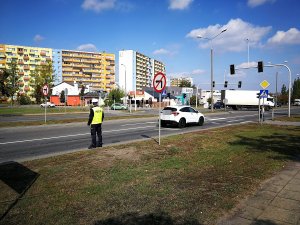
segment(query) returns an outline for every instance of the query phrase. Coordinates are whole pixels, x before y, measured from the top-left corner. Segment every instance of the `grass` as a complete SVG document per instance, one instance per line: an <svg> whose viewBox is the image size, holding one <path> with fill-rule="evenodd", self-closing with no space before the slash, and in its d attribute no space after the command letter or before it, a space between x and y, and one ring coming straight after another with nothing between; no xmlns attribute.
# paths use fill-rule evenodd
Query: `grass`
<svg viewBox="0 0 300 225"><path fill-rule="evenodd" d="M23 170L27 171L24 176L20 176L8 185L0 181L0 216L20 195L11 188L18 185L29 171L36 175L27 180L35 181L28 190L19 200L0 223L1 224L96 224L100 225L117 224L133 224L137 225L148 224L167 224L186 225L215 224L219 217L230 210L243 198L257 188L258 184L272 175L298 156L300 152L300 131L299 127L263 125L252 124L243 126L235 126L162 138L160 146L153 140L103 148L92 151L86 151L55 157L25 162L19 165ZM9 164L0 168L4 173L6 180L14 174L15 169L9 169Z"/></svg>
<svg viewBox="0 0 300 225"><path fill-rule="evenodd" d="M294 115L291 117L286 117L288 116L275 118L276 121L281 121L296 122L300 122L300 115Z"/></svg>

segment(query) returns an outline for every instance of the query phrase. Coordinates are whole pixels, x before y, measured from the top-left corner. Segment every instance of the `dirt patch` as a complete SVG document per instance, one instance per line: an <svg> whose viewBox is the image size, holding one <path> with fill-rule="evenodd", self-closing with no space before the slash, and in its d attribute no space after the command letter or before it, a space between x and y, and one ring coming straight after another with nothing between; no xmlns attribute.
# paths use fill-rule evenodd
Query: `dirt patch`
<svg viewBox="0 0 300 225"><path fill-rule="evenodd" d="M106 150L102 151L102 154L110 158L116 159L119 160L136 161L140 160L141 154L135 147L130 147L132 146L120 149L113 148L105 149Z"/></svg>

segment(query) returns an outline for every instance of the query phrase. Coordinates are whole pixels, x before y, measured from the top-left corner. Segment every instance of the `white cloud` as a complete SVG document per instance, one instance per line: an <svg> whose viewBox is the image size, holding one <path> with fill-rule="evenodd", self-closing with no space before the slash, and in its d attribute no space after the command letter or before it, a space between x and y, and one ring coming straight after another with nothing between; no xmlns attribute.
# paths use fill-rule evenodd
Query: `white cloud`
<svg viewBox="0 0 300 225"><path fill-rule="evenodd" d="M87 10L91 10L96 12L100 12L106 10L112 9L116 6L115 5L116 0L84 0L83 4L81 5L83 9Z"/></svg>
<svg viewBox="0 0 300 225"><path fill-rule="evenodd" d="M253 8L264 4L267 3L273 3L277 0L248 0L248 3L247 3L249 7Z"/></svg>
<svg viewBox="0 0 300 225"><path fill-rule="evenodd" d="M77 50L82 51L96 52L97 50L96 46L92 44L84 44L79 46L78 45Z"/></svg>
<svg viewBox="0 0 300 225"><path fill-rule="evenodd" d="M238 52L243 51L247 49L247 44L246 39L249 38L249 46L251 43L251 47L257 47L261 46L261 41L263 37L269 33L272 27L271 26L265 27L256 26L250 23L244 21L238 18L239 19L231 19L227 24L223 25L218 24L209 26L205 28L201 28L195 29L190 32L185 36L191 38L198 39L200 43L199 46L201 48L211 48L211 43L206 38L214 38L212 42L213 48L223 51L229 51ZM218 37L215 37L224 29L228 29L223 33ZM204 38L198 38L202 36Z"/></svg>
<svg viewBox="0 0 300 225"><path fill-rule="evenodd" d="M39 42L45 39L44 37L38 34L36 36L35 34L34 40L35 42Z"/></svg>
<svg viewBox="0 0 300 225"><path fill-rule="evenodd" d="M170 4L169 5L169 9L176 10L183 10L188 8L189 6L193 1L194 0L169 0Z"/></svg>
<svg viewBox="0 0 300 225"><path fill-rule="evenodd" d="M162 49L158 49L153 52L154 55L169 55L170 53L171 52L165 49L161 48Z"/></svg>
<svg viewBox="0 0 300 225"><path fill-rule="evenodd" d="M195 75L201 75L206 73L206 71L201 69L194 69L196 70L192 70L191 72L185 72L171 73L170 76L173 77L189 77Z"/></svg>
<svg viewBox="0 0 300 225"><path fill-rule="evenodd" d="M285 32L283 31L277 31L277 33L272 37L267 40L268 44L300 44L300 32L298 29L294 28L290 28L289 30Z"/></svg>

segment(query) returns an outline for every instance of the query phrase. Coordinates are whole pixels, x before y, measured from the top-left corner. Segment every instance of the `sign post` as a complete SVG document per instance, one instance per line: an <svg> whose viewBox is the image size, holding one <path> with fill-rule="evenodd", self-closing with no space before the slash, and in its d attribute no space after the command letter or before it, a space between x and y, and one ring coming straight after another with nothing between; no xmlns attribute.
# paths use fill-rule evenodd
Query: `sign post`
<svg viewBox="0 0 300 225"><path fill-rule="evenodd" d="M45 98L45 125L47 120L46 119L47 104L47 97L45 96L47 96L49 92L49 88L47 84L44 84L43 88L42 89L43 94Z"/></svg>
<svg viewBox="0 0 300 225"><path fill-rule="evenodd" d="M164 90L166 86L166 76L162 72L158 72L160 73L155 74L153 81L153 85L154 89L158 94L159 92L159 146L160 144L160 138L161 122L160 114L161 108L161 94Z"/></svg>

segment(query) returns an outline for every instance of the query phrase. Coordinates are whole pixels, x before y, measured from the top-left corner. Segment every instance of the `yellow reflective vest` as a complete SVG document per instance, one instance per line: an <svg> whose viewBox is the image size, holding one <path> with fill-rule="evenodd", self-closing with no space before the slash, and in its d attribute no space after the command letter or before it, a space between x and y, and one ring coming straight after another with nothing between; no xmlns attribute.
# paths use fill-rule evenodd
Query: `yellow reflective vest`
<svg viewBox="0 0 300 225"><path fill-rule="evenodd" d="M103 109L101 107L97 106L95 107L92 108L92 109L94 113L94 116L92 121L91 124L98 124L102 123Z"/></svg>

